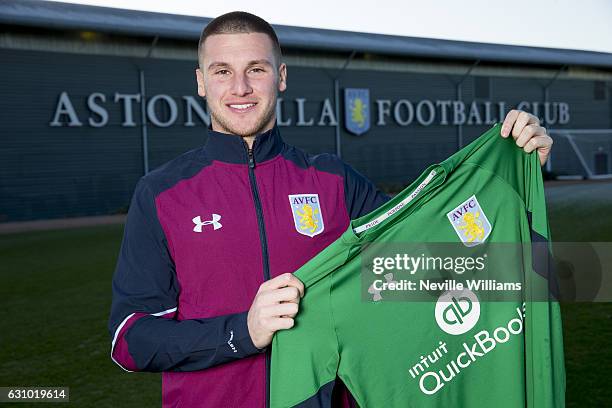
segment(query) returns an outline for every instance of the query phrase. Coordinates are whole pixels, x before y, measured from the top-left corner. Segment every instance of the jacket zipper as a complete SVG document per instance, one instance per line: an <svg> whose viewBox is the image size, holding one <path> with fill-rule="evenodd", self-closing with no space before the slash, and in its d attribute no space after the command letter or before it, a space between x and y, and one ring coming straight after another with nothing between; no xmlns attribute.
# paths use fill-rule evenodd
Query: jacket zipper
<svg viewBox="0 0 612 408"><path fill-rule="evenodd" d="M255 162L253 149L257 140L255 140L252 148L248 148L248 143L244 142L247 149L248 161L248 167L249 179L254 199L258 225L259 234L262 252L263 264L264 281L270 280L269 261L268 256L267 241L262 209L254 172ZM266 408L270 406L269 401L270 369L270 351L268 347L265 353L265 368L266 372L265 389L265 406Z"/></svg>

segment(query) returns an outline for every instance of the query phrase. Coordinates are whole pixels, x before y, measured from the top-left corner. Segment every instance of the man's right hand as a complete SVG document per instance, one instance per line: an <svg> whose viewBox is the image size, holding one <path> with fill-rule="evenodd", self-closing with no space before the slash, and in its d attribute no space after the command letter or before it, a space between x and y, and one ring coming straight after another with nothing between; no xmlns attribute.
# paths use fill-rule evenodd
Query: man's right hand
<svg viewBox="0 0 612 408"><path fill-rule="evenodd" d="M293 327L294 323L294 318L298 311L300 299L304 296L304 286L302 282L291 273L285 273L263 283L259 288L254 300L248 313L247 320L248 329L253 343L256 347L260 349L269 345L272 341L273 336L276 331Z"/></svg>

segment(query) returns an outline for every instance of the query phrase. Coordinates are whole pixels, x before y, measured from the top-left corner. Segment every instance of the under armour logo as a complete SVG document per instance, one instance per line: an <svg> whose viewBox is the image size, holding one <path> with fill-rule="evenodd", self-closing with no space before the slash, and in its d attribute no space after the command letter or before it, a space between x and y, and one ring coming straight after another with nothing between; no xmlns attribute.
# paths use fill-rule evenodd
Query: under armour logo
<svg viewBox="0 0 612 408"><path fill-rule="evenodd" d="M202 231L202 227L205 225L213 225L214 230L220 229L222 226L222 224L218 222L221 218L221 216L217 214L212 214L212 220L210 220L202 221L200 216L197 216L192 219L195 225L193 231L196 232L201 233Z"/></svg>

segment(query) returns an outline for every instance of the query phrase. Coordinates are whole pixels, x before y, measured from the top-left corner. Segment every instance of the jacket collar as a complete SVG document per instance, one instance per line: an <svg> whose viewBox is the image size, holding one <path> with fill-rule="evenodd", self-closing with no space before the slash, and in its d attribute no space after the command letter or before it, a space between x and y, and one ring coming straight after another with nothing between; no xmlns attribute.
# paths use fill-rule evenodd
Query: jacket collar
<svg viewBox="0 0 612 408"><path fill-rule="evenodd" d="M208 139L204 146L205 154L210 159L229 163L244 164L248 164L248 146L241 136L214 131L209 125L208 130ZM272 129L256 135L253 145L253 151L255 162L260 163L271 159L275 157L282 151L284 144L276 124Z"/></svg>

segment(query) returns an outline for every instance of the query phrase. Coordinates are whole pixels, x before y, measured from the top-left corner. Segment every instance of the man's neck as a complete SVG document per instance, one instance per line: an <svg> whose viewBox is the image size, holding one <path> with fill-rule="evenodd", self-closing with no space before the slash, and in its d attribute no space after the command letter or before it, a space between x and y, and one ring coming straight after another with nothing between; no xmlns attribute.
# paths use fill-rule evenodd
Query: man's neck
<svg viewBox="0 0 612 408"><path fill-rule="evenodd" d="M240 137L246 142L249 149L252 149L255 140L257 135L258 134L266 132L273 128L274 124L268 126L259 132L253 135L249 136L238 136ZM231 134L233 133L228 133L228 131L219 129L219 125L217 127L213 120L213 122L211 125L211 129L216 132L223 133Z"/></svg>
<svg viewBox="0 0 612 408"><path fill-rule="evenodd" d="M247 144L249 149L251 149L253 148L253 144L255 140L256 136L254 135L252 136L241 137L243 138L243 139Z"/></svg>

